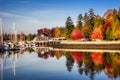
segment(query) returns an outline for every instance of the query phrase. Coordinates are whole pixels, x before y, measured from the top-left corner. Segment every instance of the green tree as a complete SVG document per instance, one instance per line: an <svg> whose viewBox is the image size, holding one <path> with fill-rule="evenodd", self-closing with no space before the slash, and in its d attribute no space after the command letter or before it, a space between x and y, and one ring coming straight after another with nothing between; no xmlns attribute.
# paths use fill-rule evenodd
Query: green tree
<svg viewBox="0 0 120 80"><path fill-rule="evenodd" d="M119 7L118 14L118 19L120 22L120 9Z"/></svg>
<svg viewBox="0 0 120 80"><path fill-rule="evenodd" d="M95 27L99 27L99 26L104 24L104 21L102 17L98 15L97 15L94 20L94 29Z"/></svg>
<svg viewBox="0 0 120 80"><path fill-rule="evenodd" d="M109 27L108 27L105 33L105 38L106 40L110 40L111 38L111 30L113 30Z"/></svg>
<svg viewBox="0 0 120 80"><path fill-rule="evenodd" d="M70 16L69 15L66 21L66 27L65 25L66 28L64 34L65 32L65 36L68 40L70 37L71 33L74 28L74 26L72 20Z"/></svg>
<svg viewBox="0 0 120 80"><path fill-rule="evenodd" d="M82 14L79 14L77 24L77 28L81 30L82 28L82 22L83 18Z"/></svg>
<svg viewBox="0 0 120 80"><path fill-rule="evenodd" d="M33 40L34 38L35 37L31 34L28 34L27 39L29 41Z"/></svg>
<svg viewBox="0 0 120 80"><path fill-rule="evenodd" d="M84 26L88 26L89 24L89 17L87 13L86 12L83 18L84 22Z"/></svg>
<svg viewBox="0 0 120 80"><path fill-rule="evenodd" d="M114 39L112 40L117 39L114 37L117 37L113 34L117 31L115 30L120 26L119 22L120 24L120 22L117 16L117 10L115 9L113 9L113 11L112 18L113 16L112 25L111 35L111 39Z"/></svg>
<svg viewBox="0 0 120 80"><path fill-rule="evenodd" d="M90 34L89 23L89 18L88 13L85 13L84 18L83 16L84 25L82 29L83 34L84 32L84 37L86 38L90 38Z"/></svg>
<svg viewBox="0 0 120 80"><path fill-rule="evenodd" d="M89 12L89 26L91 27L91 31L93 29L94 25L94 16L95 18L94 10L90 8L88 14Z"/></svg>

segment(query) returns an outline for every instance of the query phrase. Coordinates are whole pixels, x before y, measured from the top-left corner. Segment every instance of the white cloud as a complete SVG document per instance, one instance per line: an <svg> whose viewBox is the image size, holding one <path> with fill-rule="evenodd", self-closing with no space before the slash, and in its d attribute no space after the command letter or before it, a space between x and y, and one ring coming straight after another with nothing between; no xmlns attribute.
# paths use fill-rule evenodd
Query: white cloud
<svg viewBox="0 0 120 80"><path fill-rule="evenodd" d="M25 22L36 23L34 24L39 23L39 20L36 19L28 16L19 15L11 13L4 12L0 12L0 16L3 17L12 18L21 19L23 21L24 20Z"/></svg>
<svg viewBox="0 0 120 80"><path fill-rule="evenodd" d="M24 18L28 18L25 16L23 16L15 14L4 12L0 12L0 15L6 17L11 17Z"/></svg>

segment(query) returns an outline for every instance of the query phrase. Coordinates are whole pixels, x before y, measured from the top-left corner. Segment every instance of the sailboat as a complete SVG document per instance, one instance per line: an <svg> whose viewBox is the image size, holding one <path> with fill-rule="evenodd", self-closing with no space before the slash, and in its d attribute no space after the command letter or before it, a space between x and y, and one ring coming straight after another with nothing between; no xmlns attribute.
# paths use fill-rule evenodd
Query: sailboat
<svg viewBox="0 0 120 80"><path fill-rule="evenodd" d="M13 38L13 42L12 40L9 44L8 42L10 49L11 50L18 50L19 48L19 46L17 42L17 32L15 27L15 23L13 23L13 33L14 31L13 35L14 34ZM11 33L11 35L12 35L12 34Z"/></svg>
<svg viewBox="0 0 120 80"><path fill-rule="evenodd" d="M8 47L4 45L3 38L2 25L2 19L0 17L0 51L5 51L9 48Z"/></svg>
<svg viewBox="0 0 120 80"><path fill-rule="evenodd" d="M1 51L5 51L9 50L9 48L7 44L7 42L6 44L3 40L3 34L2 30L3 32L2 25L2 18L0 18L0 51L3 52Z"/></svg>

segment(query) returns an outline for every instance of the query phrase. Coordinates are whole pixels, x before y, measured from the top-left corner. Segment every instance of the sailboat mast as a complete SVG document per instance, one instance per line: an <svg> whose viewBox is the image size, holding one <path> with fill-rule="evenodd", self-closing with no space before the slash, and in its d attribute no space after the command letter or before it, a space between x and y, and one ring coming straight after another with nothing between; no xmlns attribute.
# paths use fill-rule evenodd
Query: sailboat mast
<svg viewBox="0 0 120 80"><path fill-rule="evenodd" d="M1 44L3 44L3 37L2 26L2 19L0 17L0 32L1 40Z"/></svg>
<svg viewBox="0 0 120 80"><path fill-rule="evenodd" d="M17 34L15 26L15 23L13 23L14 34L15 36L14 37L14 41L17 42Z"/></svg>

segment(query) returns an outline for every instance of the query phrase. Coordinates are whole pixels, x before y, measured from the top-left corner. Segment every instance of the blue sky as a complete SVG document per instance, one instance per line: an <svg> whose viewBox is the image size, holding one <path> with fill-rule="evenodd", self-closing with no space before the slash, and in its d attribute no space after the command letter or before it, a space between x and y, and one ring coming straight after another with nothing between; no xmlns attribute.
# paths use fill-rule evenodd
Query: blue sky
<svg viewBox="0 0 120 80"><path fill-rule="evenodd" d="M88 12L89 8L93 8L95 12L95 14L98 14L102 16L106 10L116 8L116 9L120 8L120 0L0 0L0 18L2 18L4 32L6 32L11 33L9 32L13 31L13 23L17 24L16 25L16 28L18 33L22 32L25 33L37 33L37 30L44 27L51 28L57 26L64 26L66 21L66 18L70 15L73 21L75 25L76 24L77 18L80 13L85 14L83 13Z"/></svg>

